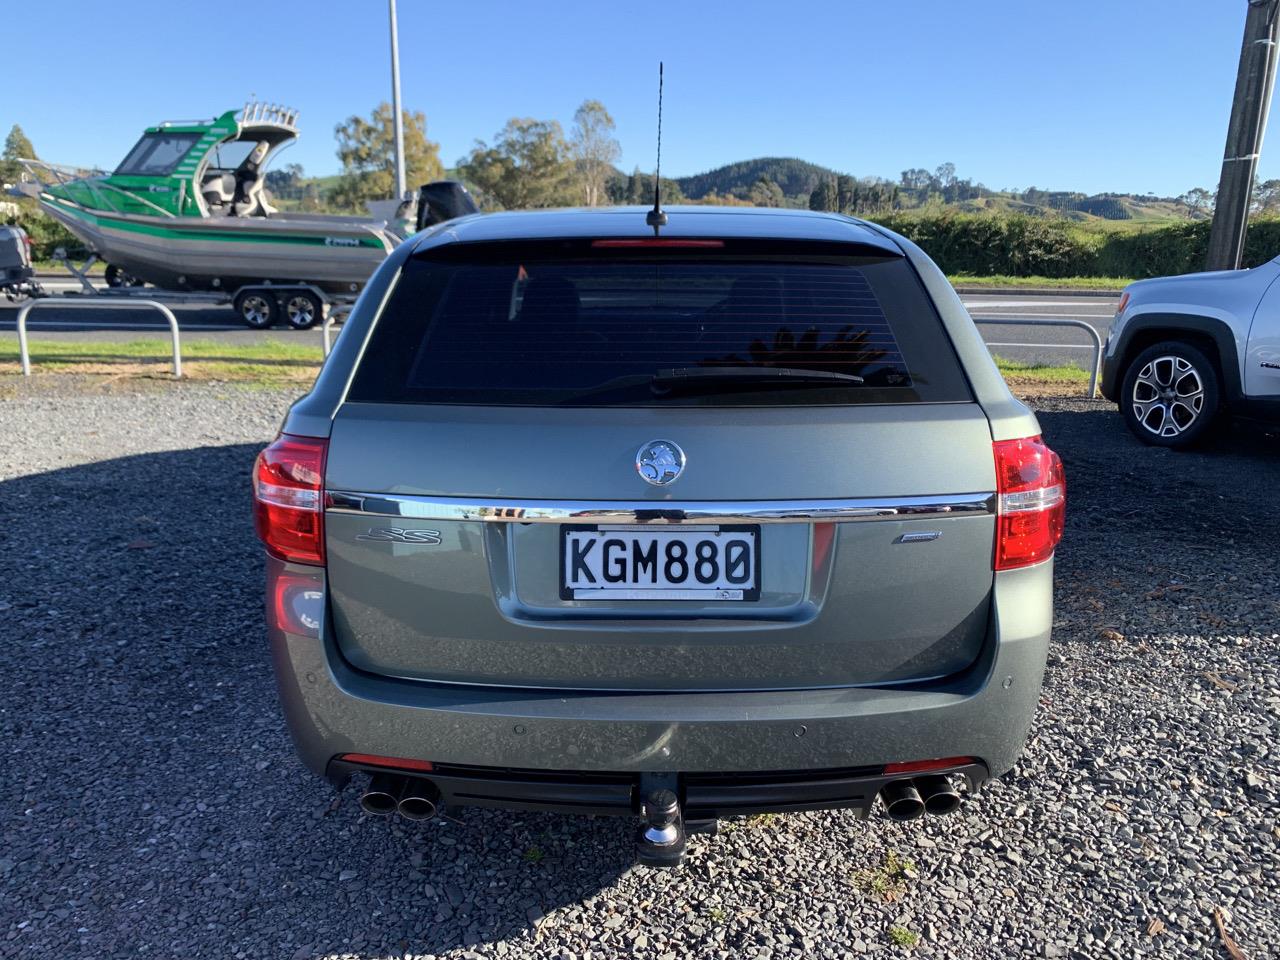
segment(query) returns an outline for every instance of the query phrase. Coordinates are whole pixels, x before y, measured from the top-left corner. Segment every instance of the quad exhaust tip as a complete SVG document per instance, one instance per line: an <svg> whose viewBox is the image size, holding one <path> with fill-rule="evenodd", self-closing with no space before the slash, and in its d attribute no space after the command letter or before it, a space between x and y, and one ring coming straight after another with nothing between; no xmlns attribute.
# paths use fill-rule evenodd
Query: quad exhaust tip
<svg viewBox="0 0 1280 960"><path fill-rule="evenodd" d="M368 814L384 816L395 813L405 784L403 778L382 774L376 774L371 779L367 788L360 798L361 807Z"/></svg>
<svg viewBox="0 0 1280 960"><path fill-rule="evenodd" d="M948 777L939 775L918 778L915 782L916 788L922 798L925 810L929 814L935 816L944 816L955 812L960 807L961 797Z"/></svg>
<svg viewBox="0 0 1280 960"><path fill-rule="evenodd" d="M925 805L918 791L911 781L903 780L889 783L881 790L881 798L890 819L901 822L913 820L923 815L925 811Z"/></svg>
<svg viewBox="0 0 1280 960"><path fill-rule="evenodd" d="M429 781L421 778L409 778L386 774L375 774L371 779L367 788L360 798L360 805L366 813L378 816L386 816L396 813L411 821L427 821L437 815L441 805L441 795L439 789Z"/></svg>
<svg viewBox="0 0 1280 960"><path fill-rule="evenodd" d="M890 783L883 788L880 795L890 819L901 822L915 819L926 813L933 816L944 816L955 812L960 807L961 798L950 777L943 775L929 775L910 780L899 780Z"/></svg>
<svg viewBox="0 0 1280 960"><path fill-rule="evenodd" d="M440 804L440 790L428 780L415 780L409 782L400 797L397 808L400 815L406 819L413 821L424 821L432 819L438 811Z"/></svg>

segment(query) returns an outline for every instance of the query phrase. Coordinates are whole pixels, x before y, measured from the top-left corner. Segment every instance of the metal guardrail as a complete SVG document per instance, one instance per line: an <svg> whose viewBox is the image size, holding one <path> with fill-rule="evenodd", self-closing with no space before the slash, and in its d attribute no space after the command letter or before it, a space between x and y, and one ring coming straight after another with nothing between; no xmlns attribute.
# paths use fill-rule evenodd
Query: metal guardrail
<svg viewBox="0 0 1280 960"><path fill-rule="evenodd" d="M353 306L345 305L336 305L329 310L322 325L323 349L323 355L326 359L331 351L331 331L340 316L344 322L351 312Z"/></svg>
<svg viewBox="0 0 1280 960"><path fill-rule="evenodd" d="M1091 345L1073 344L1057 344L1002 342L986 342L987 348L1000 347L1070 349L1089 349L1093 351L1093 361L1091 365L1088 397L1097 398L1097 387L1100 375L1103 346L1101 336L1093 326L1081 320L1061 319L998 319L974 318L974 322L979 326L988 325L1021 326L1056 326L1081 328L1087 331L1092 341Z"/></svg>
<svg viewBox="0 0 1280 960"><path fill-rule="evenodd" d="M172 364L175 377L182 377L179 329L177 319L168 307L155 300L137 299L76 297L78 298L34 299L23 305L19 310L16 323L18 335L21 368L23 376L31 376L31 368L26 327L28 314L36 307L43 305L52 305L61 308L81 308L120 309L132 306L143 306L156 309L163 314L169 326L172 339Z"/></svg>

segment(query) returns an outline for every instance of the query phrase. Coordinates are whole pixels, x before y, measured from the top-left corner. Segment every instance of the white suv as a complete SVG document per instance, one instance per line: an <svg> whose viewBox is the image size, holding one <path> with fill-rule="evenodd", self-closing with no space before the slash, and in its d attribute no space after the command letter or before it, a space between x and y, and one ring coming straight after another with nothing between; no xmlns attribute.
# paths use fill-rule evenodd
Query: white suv
<svg viewBox="0 0 1280 960"><path fill-rule="evenodd" d="M1279 258L1252 269L1202 273L1137 281L1124 290L1104 352L1102 393L1117 404L1131 430L1145 443L1177 448L1189 446L1200 440L1222 414L1280 421L1280 283Z"/></svg>

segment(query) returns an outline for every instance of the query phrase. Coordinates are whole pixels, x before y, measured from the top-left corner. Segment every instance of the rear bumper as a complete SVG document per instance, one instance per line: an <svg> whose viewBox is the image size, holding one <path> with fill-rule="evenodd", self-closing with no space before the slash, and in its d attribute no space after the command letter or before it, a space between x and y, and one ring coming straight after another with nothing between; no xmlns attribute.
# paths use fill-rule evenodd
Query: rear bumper
<svg viewBox="0 0 1280 960"><path fill-rule="evenodd" d="M1120 386L1119 382L1121 357L1118 351L1109 354L1104 351L1101 367L1101 378L1099 386L1100 391L1104 398L1113 402L1118 402ZM1106 349L1111 350L1112 345L1109 337Z"/></svg>
<svg viewBox="0 0 1280 960"><path fill-rule="evenodd" d="M747 814L845 808L867 817L886 784L914 779L915 774L885 774L881 767L834 770L715 774L686 773L669 777L658 774L520 770L439 764L430 772L408 771L410 779L420 777L429 780L447 806L480 806L589 815L633 816L640 810L641 798L657 786L673 789L680 798L683 818L691 821L710 820ZM963 778L970 793L976 792L988 777L985 765L967 762L936 771ZM333 759L326 774L334 783L343 784L353 773L384 774L396 771Z"/></svg>
<svg viewBox="0 0 1280 960"><path fill-rule="evenodd" d="M269 634L282 705L301 758L315 774L343 775L331 762L346 752L426 760L439 764L535 771L571 771L608 774L737 774L767 771L876 771L885 763L959 756L976 757L992 776L1009 770L1020 755L1039 696L1052 618L1052 560L1048 563L998 574L987 640L979 660L961 675L911 686L741 693L569 693L440 685L370 675L353 669L339 654L327 629L310 636L281 629L269 596ZM323 574L268 558L269 582L282 576L311 577L323 591Z"/></svg>

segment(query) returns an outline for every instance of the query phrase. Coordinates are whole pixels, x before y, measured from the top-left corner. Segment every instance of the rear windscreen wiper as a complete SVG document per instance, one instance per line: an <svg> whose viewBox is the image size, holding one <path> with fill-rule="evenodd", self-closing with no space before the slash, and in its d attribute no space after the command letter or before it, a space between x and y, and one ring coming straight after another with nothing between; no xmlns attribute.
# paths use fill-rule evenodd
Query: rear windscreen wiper
<svg viewBox="0 0 1280 960"><path fill-rule="evenodd" d="M658 370L651 379L651 387L666 388L683 383L706 381L729 380L764 382L782 380L798 383L828 384L832 381L861 384L865 382L862 376L831 371L776 367L736 366L711 366L707 367L686 367Z"/></svg>

